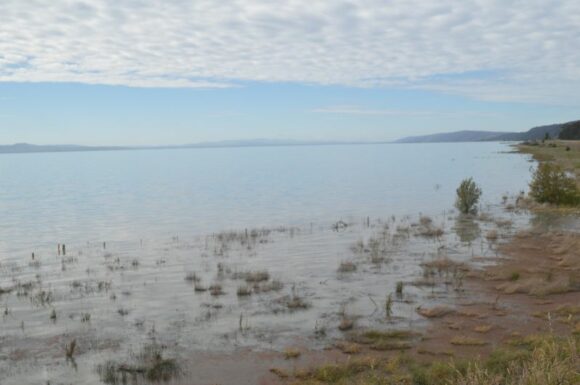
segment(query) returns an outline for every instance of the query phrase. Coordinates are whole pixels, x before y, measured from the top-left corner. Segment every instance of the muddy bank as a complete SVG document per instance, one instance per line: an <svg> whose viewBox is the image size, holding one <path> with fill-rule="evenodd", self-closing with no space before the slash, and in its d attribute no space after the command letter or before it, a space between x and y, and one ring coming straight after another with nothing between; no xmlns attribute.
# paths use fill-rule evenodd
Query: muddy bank
<svg viewBox="0 0 580 385"><path fill-rule="evenodd" d="M482 355L503 344L519 337L539 333L553 333L564 336L580 330L580 233L545 233L541 231L525 231L518 234L509 242L499 247L501 258L498 263L480 270L471 271L466 282L466 291L482 294L486 300L475 302L467 300L458 302L456 309L443 317L433 319L425 334L429 336L417 345L417 354L447 354L457 356Z"/></svg>

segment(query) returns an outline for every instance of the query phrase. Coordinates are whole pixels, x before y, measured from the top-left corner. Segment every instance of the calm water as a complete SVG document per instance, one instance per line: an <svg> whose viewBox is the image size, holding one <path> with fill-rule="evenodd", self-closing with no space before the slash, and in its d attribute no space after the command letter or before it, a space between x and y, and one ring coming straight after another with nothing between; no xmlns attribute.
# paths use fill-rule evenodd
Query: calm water
<svg viewBox="0 0 580 385"><path fill-rule="evenodd" d="M497 202L505 192L514 193L527 188L530 164L525 156L507 153L509 146L495 143L463 143L459 144L412 144L246 148L30 154L0 155L0 254L4 258L60 242L70 244L92 241L113 241L157 238L178 235L206 234L216 231L249 227L300 225L350 218L441 212L452 207L455 189L461 179L471 176L484 188L483 202Z"/></svg>
<svg viewBox="0 0 580 385"><path fill-rule="evenodd" d="M464 296L457 271L436 275L426 272L424 263L443 257L474 264L491 263L496 248L484 235L504 223L499 234L508 236L531 220L526 214L504 209L501 198L526 189L530 164L526 156L508 153L509 146L495 143L288 147L9 155L0 156L0 218L0 289L13 289L0 295L0 384L60 383L63 378L75 384L101 384L95 367L109 359L126 362L153 340L168 347L165 354L185 361L201 351L231 351L240 348L280 350L293 343L320 349L345 336L337 328L345 314L360 328L420 327L424 321L415 312L416 307L461 301ZM455 190L461 179L472 176L484 190L481 210L492 218L462 220L452 210ZM239 273L268 270L271 279L281 282L277 290L254 289L251 296L238 297L237 289L245 284ZM387 317L382 305L399 281L405 283L404 295L395 299L392 317ZM196 291L185 275L196 272L201 287L219 283L224 293L215 297L206 291ZM432 225L445 233L439 237L421 236L420 213L431 216ZM63 358L64 345L75 338L79 345L74 366ZM291 310L286 303L296 296L309 308ZM337 270L344 261L356 266L355 271L342 273ZM67 243L67 256L57 255L57 243ZM337 232L331 225L342 219L349 225ZM246 238L245 229L269 229ZM377 245L375 257L369 250L373 239Z"/></svg>

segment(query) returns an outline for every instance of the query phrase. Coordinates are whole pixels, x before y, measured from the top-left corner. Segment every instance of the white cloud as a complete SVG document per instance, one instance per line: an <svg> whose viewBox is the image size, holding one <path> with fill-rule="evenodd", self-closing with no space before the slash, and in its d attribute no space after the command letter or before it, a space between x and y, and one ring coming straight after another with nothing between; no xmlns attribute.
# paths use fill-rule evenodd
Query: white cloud
<svg viewBox="0 0 580 385"><path fill-rule="evenodd" d="M577 93L580 81L580 2L576 0L391 0L324 1L318 0L259 1L253 0L86 0L2 0L0 4L0 81L57 82L61 81L146 87L229 87L245 81L284 82L365 87L396 87L430 89L466 95L481 99L580 103Z"/></svg>

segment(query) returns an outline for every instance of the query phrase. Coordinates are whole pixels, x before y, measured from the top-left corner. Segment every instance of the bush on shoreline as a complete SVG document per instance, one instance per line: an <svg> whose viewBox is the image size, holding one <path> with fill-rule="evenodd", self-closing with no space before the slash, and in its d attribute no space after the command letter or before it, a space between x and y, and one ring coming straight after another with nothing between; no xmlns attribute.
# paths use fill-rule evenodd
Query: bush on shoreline
<svg viewBox="0 0 580 385"><path fill-rule="evenodd" d="M548 203L558 205L576 205L580 203L580 193L577 188L574 178L568 176L564 170L558 165L553 163L545 162L540 163L533 176L532 182L530 184L530 194L538 203Z"/></svg>

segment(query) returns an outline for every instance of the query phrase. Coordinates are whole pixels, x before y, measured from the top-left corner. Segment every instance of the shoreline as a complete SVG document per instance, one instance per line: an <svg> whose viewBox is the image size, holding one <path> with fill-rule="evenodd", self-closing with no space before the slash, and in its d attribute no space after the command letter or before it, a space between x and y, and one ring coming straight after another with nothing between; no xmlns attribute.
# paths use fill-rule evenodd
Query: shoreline
<svg viewBox="0 0 580 385"><path fill-rule="evenodd" d="M553 284L565 277L559 269L528 270L530 255L540 259L554 249L554 243L569 236L530 229L537 214L533 207L529 218L526 213L530 206L518 204L519 196L506 196L502 204L488 206L477 216L461 216L447 211L442 217L406 216L390 222L390 218L377 218L352 225L344 222L346 233L324 230L326 243L338 236L348 258L329 259L327 268L335 275L338 266L337 288L363 280L368 287L368 278L377 277L375 268L384 263L392 270L400 262L423 270L424 277L404 282L404 294L399 297L394 291L394 282L386 281L382 285L382 298L375 294L375 311L387 312L387 317L369 327L359 309L328 310L330 333L323 341L321 349L313 349L307 335L300 334L304 341L286 336L271 349L239 347L228 353L188 350L171 340L175 336L159 334L161 345L168 336L167 355L176 357L186 376L195 376L209 384L229 384L328 383L323 381L310 382L314 372L329 365L338 370L346 366L344 383L350 383L351 377L369 374L369 362L385 365L393 360L409 360L403 371L416 366L448 364L457 360L482 358L531 334L567 335L576 328L578 314L573 306L568 306L569 313L559 314L562 305L580 303L575 275L567 289ZM217 259L218 276L222 275L226 297L205 295L209 314L220 314L218 298L234 297L239 268L271 268L271 265L236 265L227 252L231 247L235 255L238 246L247 247L248 232L220 232L205 240L205 252ZM99 341L104 347L86 351L95 335L83 335L83 326L80 333L57 335L43 349L56 357L75 335L80 342L79 362L84 372L93 370L86 359L90 357L116 357L121 360L120 372L143 370L131 366L129 357L118 356L126 340ZM146 271L153 260L120 259L113 250L77 249L78 256L62 264L74 270L85 251L94 257L103 257L109 274L136 275L142 268ZM294 239L294 230L260 229L250 248L267 252L269 244L280 244L285 238ZM388 235L394 239L383 245L398 252L394 267L389 252L377 255L377 265L366 241L367 236L384 238ZM311 282L309 287L298 287L298 293L308 302L315 300L315 314L320 312L320 288ZM169 256L173 247L177 250L192 248L188 240L174 239L158 250ZM132 320L135 302L129 309L114 300L113 313ZM383 298L390 290L395 308L394 316L388 315ZM183 272L172 275L175 290L184 291ZM538 281L546 285L544 294L528 292ZM113 290L137 302L136 292L126 294L113 282ZM274 295L268 299L278 306L294 302L279 302L287 296ZM26 357L26 349L11 354L9 359L17 361ZM295 312L288 305L290 317L313 317L299 310ZM171 379L171 384L189 384L188 377ZM165 268L166 258L154 259L157 269ZM367 362L354 373L350 371L353 362ZM398 305L413 309L411 314L397 312ZM456 245L465 242L471 246L453 250ZM403 240L404 247L399 250L395 239ZM353 242L360 236L365 242L360 246ZM312 244L298 240L300 249ZM573 253L567 256L576 262L579 254ZM572 243L580 251L580 245L573 236ZM292 286L292 296L295 291L291 280L283 283ZM33 261L28 266L46 266ZM426 297L415 295L417 290L424 292ZM207 273L202 283L210 284ZM87 291L96 282L87 282ZM533 222L524 225L522 217ZM251 251L246 258L259 255ZM340 221L335 224L337 229L344 225ZM275 268L272 279L279 278ZM364 295L359 299L370 304ZM193 298L203 298L197 292ZM536 241L535 247L525 249ZM349 263L355 263L352 272Z"/></svg>
<svg viewBox="0 0 580 385"><path fill-rule="evenodd" d="M319 368L337 368L346 367L356 360L372 360L378 365L398 360L405 360L419 366L437 363L452 363L465 360L483 360L499 350L510 349L538 336L580 338L580 239L580 233L546 233L542 231L521 230L506 242L498 245L499 257L487 257L499 263L480 269L467 267L463 296L454 306L417 309L427 319L427 326L419 329L397 328L355 330L346 334L344 339L335 341L323 350L311 350L306 347L290 343L286 349L298 352L296 357L288 358L287 352L244 349L225 354L200 353L188 358L191 370L202 378L212 379L206 384L322 384L326 381L306 381ZM566 287L560 286L561 278L569 273L575 276ZM360 373L351 373L345 369L348 374L343 380L349 383L360 377ZM544 256L551 253L556 243L561 245L556 256L547 261ZM224 365L237 368L235 372L215 370ZM442 269L453 269L455 263L450 259ZM377 340L364 336L372 332L377 334ZM186 380L177 379L175 384L189 384ZM242 373L249 373L247 378L238 377Z"/></svg>

